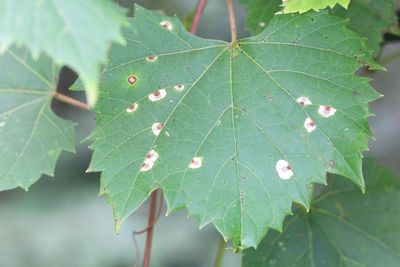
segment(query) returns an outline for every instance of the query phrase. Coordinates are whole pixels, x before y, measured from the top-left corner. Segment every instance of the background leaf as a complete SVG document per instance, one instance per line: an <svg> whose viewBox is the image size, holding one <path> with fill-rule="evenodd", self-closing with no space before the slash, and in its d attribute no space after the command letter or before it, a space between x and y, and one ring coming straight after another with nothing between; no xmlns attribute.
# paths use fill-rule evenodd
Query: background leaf
<svg viewBox="0 0 400 267"><path fill-rule="evenodd" d="M396 12L397 4L397 0L352 0L347 9L338 5L333 9L332 13L337 16L349 19L348 27L362 36L368 38L368 45L374 50L376 55L379 52L381 44L383 40L383 34L388 33L399 34L399 30ZM247 27L252 34L257 34L261 32L270 21L275 13L281 9L281 0L241 0L240 2L244 5L248 11ZM325 8L329 6L320 1L317 2L323 5L319 8ZM288 3L297 3L295 2L289 1Z"/></svg>
<svg viewBox="0 0 400 267"><path fill-rule="evenodd" d="M103 74L97 116L97 126L90 138L94 152L89 170L102 171L101 192L106 193L114 210L117 228L147 197L150 192L160 187L164 190L169 212L186 207L202 226L212 221L226 239L232 239L236 247L256 246L270 227L280 229L284 216L291 212L291 202L296 201L308 207L311 199L313 182L325 183L326 171L344 175L364 188L361 167L361 151L367 149L367 140L371 135L366 118L370 115L367 103L380 96L368 83L367 79L355 76L354 72L366 61L373 65L363 42L352 32L346 29L346 21L323 13L309 13L305 15L284 15L275 17L266 30L260 35L239 41L233 45L220 41L200 39L186 32L176 17L171 18L138 7L131 28L125 32L127 47L113 46L109 63ZM294 175L290 177L278 173L275 168L279 160L287 160L293 169L283 168L286 175L293 171ZM312 126L314 131L308 132L304 125L311 118L317 124ZM327 110L337 111L329 117L324 117L324 105L334 107ZM299 97L308 97L312 104L306 103L296 102ZM150 153L149 160L146 155L153 150L159 154ZM153 126L163 126L161 132Z"/></svg>
<svg viewBox="0 0 400 267"><path fill-rule="evenodd" d="M257 34L264 30L270 21L277 12L282 9L281 4L282 6L282 0L241 0L238 2L246 7L248 13L247 16L247 29L253 34Z"/></svg>
<svg viewBox="0 0 400 267"><path fill-rule="evenodd" d="M127 23L123 10L111 1L107 0L4 0L0 2L0 52L4 52L13 43L21 44L25 46L31 51L35 58L42 52L49 56L59 65L67 65L77 72L83 81L86 89L89 104L94 106L97 96L100 65L104 60L111 41L124 42L121 33L121 26Z"/></svg>
<svg viewBox="0 0 400 267"><path fill-rule="evenodd" d="M308 11L313 10L317 11L329 7L333 8L336 5L340 5L346 9L350 2L350 0L286 0L288 1L284 1L284 7L283 12L286 13L297 13L295 12L303 13Z"/></svg>
<svg viewBox="0 0 400 267"><path fill-rule="evenodd" d="M51 60L44 56L39 57L38 61L34 61L27 50L11 48L0 56L0 111L0 191L14 188L18 186L27 190L42 174L53 175L55 164L61 150L74 151L74 128L73 123L62 119L56 116L51 109L51 100L56 87L59 70Z"/></svg>
<svg viewBox="0 0 400 267"><path fill-rule="evenodd" d="M396 34L399 34L399 30L396 11L397 0L352 0L347 10L343 8L338 7L333 10L333 14L340 17L349 18L349 27L361 35L368 38L368 43L370 47L374 49L375 53L379 52L381 44L383 40L383 34L388 32Z"/></svg>
<svg viewBox="0 0 400 267"><path fill-rule="evenodd" d="M295 267L318 266L335 267L339 266L396 267L400 261L400 219L399 215L400 187L399 179L390 175L387 171L370 160L364 162L364 172L366 177L367 191L365 195L360 194L358 188L338 177L333 180L331 188L314 200L309 214L302 210L297 210L294 215L288 219L285 225L283 235L276 232L270 232L261 244L257 250L249 249L244 252L242 267L291 266Z"/></svg>

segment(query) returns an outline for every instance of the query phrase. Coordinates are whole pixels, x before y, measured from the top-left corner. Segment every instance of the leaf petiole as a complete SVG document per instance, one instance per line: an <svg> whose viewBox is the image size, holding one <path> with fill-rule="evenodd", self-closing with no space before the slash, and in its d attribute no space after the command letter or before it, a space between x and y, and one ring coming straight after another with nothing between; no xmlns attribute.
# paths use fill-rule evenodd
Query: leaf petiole
<svg viewBox="0 0 400 267"><path fill-rule="evenodd" d="M229 18L231 33L231 42L232 44L236 42L237 38L237 34L235 18L234 8L233 7L232 0L226 0L228 10L229 14Z"/></svg>

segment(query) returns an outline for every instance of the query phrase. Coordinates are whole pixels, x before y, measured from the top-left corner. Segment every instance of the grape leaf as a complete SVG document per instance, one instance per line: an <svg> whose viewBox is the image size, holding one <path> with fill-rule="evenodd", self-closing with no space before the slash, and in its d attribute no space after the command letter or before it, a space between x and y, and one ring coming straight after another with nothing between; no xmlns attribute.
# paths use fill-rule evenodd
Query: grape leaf
<svg viewBox="0 0 400 267"><path fill-rule="evenodd" d="M89 104L94 106L97 96L100 65L104 60L111 41L124 42L121 33L121 26L127 23L123 10L111 1L107 0L4 0L0 2L0 52L4 52L13 43L22 44L32 51L35 58L42 52L48 55L59 65L67 65L76 71L84 82Z"/></svg>
<svg viewBox="0 0 400 267"><path fill-rule="evenodd" d="M59 70L49 58L41 55L36 62L31 57L28 51L24 49L18 49L11 47L0 58L0 105L0 191L14 188L19 186L26 190L43 174L52 175L56 161L62 150L74 152L74 124L58 117L53 113L50 104L56 87Z"/></svg>
<svg viewBox="0 0 400 267"><path fill-rule="evenodd" d="M287 219L283 234L275 232L270 232L260 245L257 250L251 249L244 251L242 267L257 267L278 266L282 267L329 266L335 267L339 266L390 267L398 266L400 259L400 219L399 215L400 187L399 179L393 176L386 170L370 160L364 162L364 172L366 177L367 193L362 196L356 187L341 179L335 179L331 188L314 200L309 214L301 210L297 210L294 216Z"/></svg>
<svg viewBox="0 0 400 267"><path fill-rule="evenodd" d="M398 24L396 10L397 0L352 0L347 10L343 8L338 7L333 10L333 14L339 16L346 18L349 18L349 27L361 35L368 38L368 43L371 48L373 48L377 54L380 49L380 45L383 40L383 34L388 32L396 34L399 34Z"/></svg>
<svg viewBox="0 0 400 267"><path fill-rule="evenodd" d="M302 13L306 12L310 10L314 10L317 11L329 7L333 8L336 5L340 5L345 8L347 8L350 2L350 0L285 0L287 1L283 1L284 9L283 8L283 13L295 13L297 12Z"/></svg>
<svg viewBox="0 0 400 267"><path fill-rule="evenodd" d="M282 0L240 0L239 2L246 7L248 12L247 17L247 29L253 34L257 34L264 30L266 26L277 12L281 10Z"/></svg>
<svg viewBox="0 0 400 267"><path fill-rule="evenodd" d="M326 171L342 174L364 188L361 167L361 151L367 149L367 141L371 135L367 121L370 114L367 103L378 98L379 94L368 84L369 80L353 75L363 62L374 65L363 41L346 27L346 21L323 13L308 13L304 15L283 15L275 17L262 34L230 44L221 41L201 39L188 33L176 17L172 18L138 7L130 29L124 32L128 43L126 47L112 46L110 60L103 74L98 105L95 109L97 113L97 127L90 137L94 151L89 171L101 171L101 192L106 193L114 211L117 228L148 196L150 192L160 187L164 190L169 212L186 207L202 226L212 222L226 239L231 239L238 248L257 245L270 227L280 229L284 216L290 213L292 200L308 207L311 199L313 182L325 183Z"/></svg>

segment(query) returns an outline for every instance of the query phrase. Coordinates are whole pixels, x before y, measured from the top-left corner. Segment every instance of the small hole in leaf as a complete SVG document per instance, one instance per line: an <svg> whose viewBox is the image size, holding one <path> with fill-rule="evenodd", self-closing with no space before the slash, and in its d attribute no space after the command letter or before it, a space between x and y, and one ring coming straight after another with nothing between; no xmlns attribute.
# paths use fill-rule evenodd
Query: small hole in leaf
<svg viewBox="0 0 400 267"><path fill-rule="evenodd" d="M154 163L150 161L145 161L142 165L140 169L141 172L145 172L150 170L153 167Z"/></svg>
<svg viewBox="0 0 400 267"><path fill-rule="evenodd" d="M304 126L308 133L309 133L313 132L316 128L316 125L314 121L310 118L306 118L305 123L304 121Z"/></svg>
<svg viewBox="0 0 400 267"><path fill-rule="evenodd" d="M189 168L193 169L197 169L201 167L202 165L202 158L200 157L194 157L191 161L189 165Z"/></svg>
<svg viewBox="0 0 400 267"><path fill-rule="evenodd" d="M170 31L171 31L173 27L171 22L167 21L162 21L160 24L162 27Z"/></svg>
<svg viewBox="0 0 400 267"><path fill-rule="evenodd" d="M301 104L299 105L304 106L311 105L312 103L309 98L308 98L304 96L300 97L296 100L298 104Z"/></svg>
<svg viewBox="0 0 400 267"><path fill-rule="evenodd" d="M136 103L134 103L130 105L129 108L128 108L125 110L129 113L132 113L136 111L138 107L138 104Z"/></svg>
<svg viewBox="0 0 400 267"><path fill-rule="evenodd" d="M158 123L153 123L152 127L152 131L154 135L158 136L163 128L165 126L161 123L157 122Z"/></svg>
<svg viewBox="0 0 400 267"><path fill-rule="evenodd" d="M183 84L177 84L179 85L175 85L174 88L179 91L183 91L185 87Z"/></svg>
<svg viewBox="0 0 400 267"><path fill-rule="evenodd" d="M159 58L155 55L151 55L149 56L145 59L149 62L154 62Z"/></svg>
<svg viewBox="0 0 400 267"><path fill-rule="evenodd" d="M286 160L278 160L276 164L276 170L278 174L278 175L281 179L286 180L290 179L293 175L293 171L292 168Z"/></svg>
<svg viewBox="0 0 400 267"><path fill-rule="evenodd" d="M133 76L129 76L128 78L128 82L131 84L133 84L137 82L137 78L136 77L132 75Z"/></svg>
<svg viewBox="0 0 400 267"><path fill-rule="evenodd" d="M165 89L160 89L150 94L149 95L148 97L150 101L155 102L153 101L158 101L164 98L167 94Z"/></svg>
<svg viewBox="0 0 400 267"><path fill-rule="evenodd" d="M157 160L159 155L158 154L155 150L153 150L149 151L146 155L145 163L146 162L153 162L153 163Z"/></svg>
<svg viewBox="0 0 400 267"><path fill-rule="evenodd" d="M320 105L319 110L318 108L318 113L322 116L327 118L332 116L336 113L336 109L330 106Z"/></svg>

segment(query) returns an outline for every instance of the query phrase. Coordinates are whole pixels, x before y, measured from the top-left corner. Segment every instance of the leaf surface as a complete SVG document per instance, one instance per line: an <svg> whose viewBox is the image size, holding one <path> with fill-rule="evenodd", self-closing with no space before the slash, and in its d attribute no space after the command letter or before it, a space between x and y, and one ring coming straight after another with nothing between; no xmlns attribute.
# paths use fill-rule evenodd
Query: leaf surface
<svg viewBox="0 0 400 267"><path fill-rule="evenodd" d="M288 218L282 234L275 232L270 232L260 245L257 250L249 249L244 252L242 267L261 267L274 266L287 267L324 266L328 267L347 266L356 267L360 266L369 267L393 267L398 266L400 259L400 219L399 215L400 187L399 179L393 176L386 170L376 164L371 160L364 162L364 172L366 177L367 193L363 196L356 187L338 177L334 178L332 187L314 200L309 214L301 210L296 211L293 217Z"/></svg>
<svg viewBox="0 0 400 267"><path fill-rule="evenodd" d="M100 65L104 60L111 41L123 41L121 34L121 26L127 23L123 10L109 0L1 0L0 5L0 52L4 52L11 45L15 43L24 45L31 51L35 58L42 52L49 56L59 65L67 65L76 71L84 82L89 104L93 105L97 99Z"/></svg>
<svg viewBox="0 0 400 267"><path fill-rule="evenodd" d="M27 50L10 48L0 58L0 113L0 191L14 188L19 186L27 190L42 174L53 175L56 161L62 150L74 152L74 124L55 115L51 108L51 100L56 87L59 70L51 60L44 56L39 57L38 61L34 61Z"/></svg>
<svg viewBox="0 0 400 267"><path fill-rule="evenodd" d="M297 13L295 12L303 13L311 10L315 10L316 11L330 7L332 8L337 5L340 5L346 9L350 2L350 0L288 0L283 2L284 7L283 12L286 13Z"/></svg>
<svg viewBox="0 0 400 267"><path fill-rule="evenodd" d="M232 239L236 247L256 246L270 227L280 229L284 216L290 213L292 200L309 207L313 182L325 183L325 175L327 171L344 175L363 188L364 184L361 169L361 151L367 149L367 141L371 134L366 120L370 113L366 104L380 96L368 83L367 79L355 76L354 72L369 58L365 45L354 33L346 29L344 20L321 13L277 16L262 34L230 44L220 41L200 39L186 32L176 17L170 18L138 7L130 29L125 32L127 47L113 46L110 61L103 74L97 116L97 126L90 138L94 152L89 170L102 171L101 191L107 194L114 211L117 227L157 188L163 188L168 205L168 212L186 207L202 226L212 222L226 239ZM333 116L325 117L318 112L322 104L336 110ZM309 133L304 125L311 118L315 123L315 130ZM301 97L307 97L313 104L303 106L296 101ZM280 175L275 168L285 160L290 166L279 167ZM152 128L161 124L162 128L159 134Z"/></svg>

